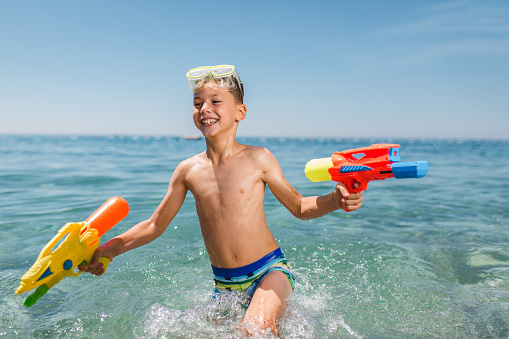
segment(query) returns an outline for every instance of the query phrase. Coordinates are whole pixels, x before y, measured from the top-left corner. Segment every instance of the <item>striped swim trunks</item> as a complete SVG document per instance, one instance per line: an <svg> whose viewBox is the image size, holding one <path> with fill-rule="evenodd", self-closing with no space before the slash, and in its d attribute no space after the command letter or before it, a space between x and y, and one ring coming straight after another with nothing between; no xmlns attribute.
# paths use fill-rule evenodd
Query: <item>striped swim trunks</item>
<svg viewBox="0 0 509 339"><path fill-rule="evenodd" d="M212 266L214 277L215 293L220 293L226 291L235 291L246 292L251 298L259 284L266 276L269 272L276 271L281 271L287 276L292 287L294 290L294 277L290 270L291 269L285 257L280 248L266 255L262 258L248 265L231 269L219 268Z"/></svg>

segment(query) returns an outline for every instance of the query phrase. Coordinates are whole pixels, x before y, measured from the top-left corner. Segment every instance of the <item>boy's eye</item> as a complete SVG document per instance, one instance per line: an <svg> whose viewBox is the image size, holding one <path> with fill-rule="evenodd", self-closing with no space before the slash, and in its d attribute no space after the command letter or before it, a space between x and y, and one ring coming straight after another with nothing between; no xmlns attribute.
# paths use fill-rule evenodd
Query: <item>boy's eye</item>
<svg viewBox="0 0 509 339"><path fill-rule="evenodd" d="M215 100L211 103L216 104L218 104L222 102L219 100Z"/></svg>

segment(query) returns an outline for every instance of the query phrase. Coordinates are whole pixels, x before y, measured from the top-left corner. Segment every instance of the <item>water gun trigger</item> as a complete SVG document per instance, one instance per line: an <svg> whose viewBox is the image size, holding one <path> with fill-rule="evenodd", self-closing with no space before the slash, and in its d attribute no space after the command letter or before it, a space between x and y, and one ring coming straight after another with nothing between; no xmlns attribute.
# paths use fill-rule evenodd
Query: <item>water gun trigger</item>
<svg viewBox="0 0 509 339"><path fill-rule="evenodd" d="M98 262L102 264L102 268L106 271L111 261L109 258L105 257L101 257ZM82 266L87 267L88 265L89 264L85 261L84 260L81 264ZM80 271L78 275L82 273L82 271Z"/></svg>
<svg viewBox="0 0 509 339"><path fill-rule="evenodd" d="M347 187L349 193L358 193L367 189L368 183L367 181L357 180L354 178L355 179L351 180L345 182L345 186Z"/></svg>

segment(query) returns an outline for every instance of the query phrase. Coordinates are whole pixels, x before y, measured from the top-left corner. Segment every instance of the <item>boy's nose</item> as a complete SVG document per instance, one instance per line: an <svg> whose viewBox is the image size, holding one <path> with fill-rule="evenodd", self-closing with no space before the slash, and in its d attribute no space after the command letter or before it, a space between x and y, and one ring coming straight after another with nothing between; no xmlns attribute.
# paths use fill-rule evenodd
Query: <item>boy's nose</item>
<svg viewBox="0 0 509 339"><path fill-rule="evenodd" d="M208 104L207 103L203 103L201 107L200 112L205 112L209 111L210 108Z"/></svg>

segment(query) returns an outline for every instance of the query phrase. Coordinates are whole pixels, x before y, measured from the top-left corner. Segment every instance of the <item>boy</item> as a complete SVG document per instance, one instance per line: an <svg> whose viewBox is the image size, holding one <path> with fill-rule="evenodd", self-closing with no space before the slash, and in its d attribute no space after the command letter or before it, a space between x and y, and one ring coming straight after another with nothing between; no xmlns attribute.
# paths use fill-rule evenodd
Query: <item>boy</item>
<svg viewBox="0 0 509 339"><path fill-rule="evenodd" d="M278 321L283 315L294 286L293 276L285 258L267 225L264 210L264 192L267 184L278 200L294 215L300 219L318 218L337 209L354 210L360 208L363 194L349 194L345 186L339 182L333 192L325 196L304 198L287 182L277 161L267 149L238 143L235 138L239 122L245 119L247 109L243 102L243 87L234 66L223 65L211 67L202 67L191 70L187 73L188 84L194 94L193 107L193 121L206 139L206 151L181 162L175 170L170 180L167 194L150 218L139 223L121 235L98 247L88 267L79 267L83 271L102 276L104 270L98 260L101 256L110 258L150 242L161 235L173 219L182 205L188 190L194 195L203 238L212 265L216 293L223 291L244 291L252 298L243 322L261 329L269 328L277 337L278 333Z"/></svg>

